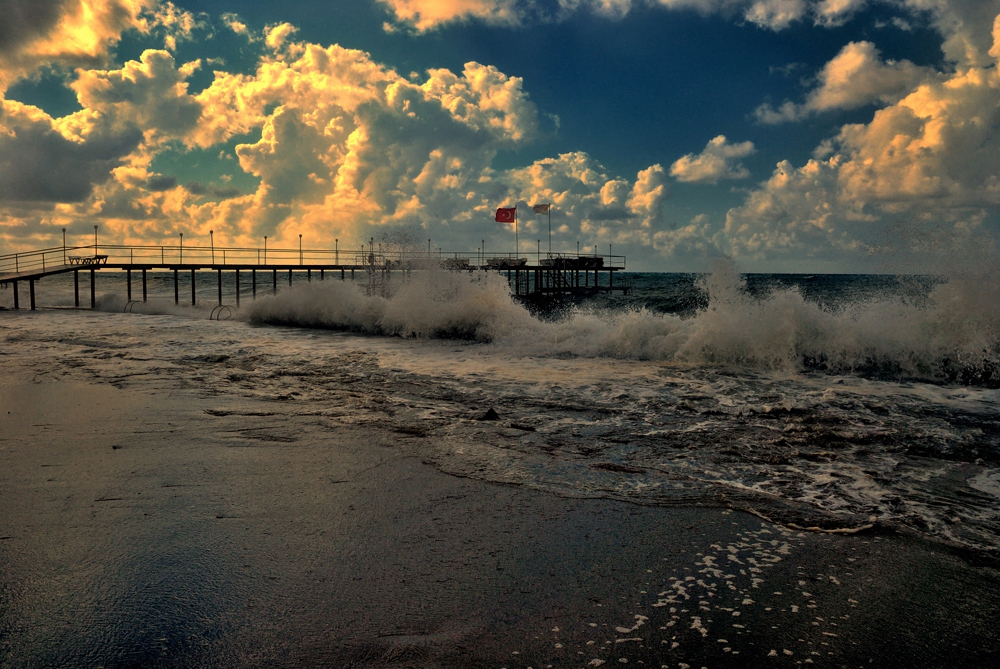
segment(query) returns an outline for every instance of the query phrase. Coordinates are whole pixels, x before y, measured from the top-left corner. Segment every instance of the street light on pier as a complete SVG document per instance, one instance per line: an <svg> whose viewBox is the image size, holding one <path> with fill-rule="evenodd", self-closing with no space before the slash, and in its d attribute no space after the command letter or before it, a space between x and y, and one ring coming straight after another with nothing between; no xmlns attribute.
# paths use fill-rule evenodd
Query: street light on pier
<svg viewBox="0 0 1000 669"><path fill-rule="evenodd" d="M180 240L179 245L179 264L183 264L183 232L180 232L179 235Z"/></svg>
<svg viewBox="0 0 1000 669"><path fill-rule="evenodd" d="M214 231L210 229L210 239L212 258L212 262L213 266L215 264L214 245Z"/></svg>
<svg viewBox="0 0 1000 669"><path fill-rule="evenodd" d="M268 237L266 234L264 237L264 265L267 265L267 260L266 256L267 250L267 241Z"/></svg>
<svg viewBox="0 0 1000 669"><path fill-rule="evenodd" d="M298 235L299 239L299 248L300 262L300 266L303 265L302 241L302 235L301 233Z"/></svg>
<svg viewBox="0 0 1000 669"><path fill-rule="evenodd" d="M66 228L62 228L63 246L63 260L64 266L66 263Z"/></svg>
<svg viewBox="0 0 1000 669"><path fill-rule="evenodd" d="M95 257L98 253L98 225L95 224L94 227L95 242L94 245L94 251Z"/></svg>
<svg viewBox="0 0 1000 669"><path fill-rule="evenodd" d="M335 264L339 266L339 238L338 238L336 239L335 240Z"/></svg>

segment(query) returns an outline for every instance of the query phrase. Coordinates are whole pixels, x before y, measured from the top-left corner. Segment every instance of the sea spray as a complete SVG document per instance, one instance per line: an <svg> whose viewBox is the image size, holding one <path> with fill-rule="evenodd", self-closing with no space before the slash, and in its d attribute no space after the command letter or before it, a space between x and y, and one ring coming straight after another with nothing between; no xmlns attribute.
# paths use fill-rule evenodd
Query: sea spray
<svg viewBox="0 0 1000 669"><path fill-rule="evenodd" d="M511 335L520 328L537 327L537 323L523 307L513 301L505 279L493 273L455 273L439 271L423 271L400 283L386 296L368 294L362 285L338 281L310 283L254 302L244 315L252 323L291 325L353 331L367 334L412 337L470 339L486 342Z"/></svg>
<svg viewBox="0 0 1000 669"><path fill-rule="evenodd" d="M787 373L807 371L992 386L1000 382L1000 290L990 277L956 277L932 286L919 301L889 294L830 308L804 298L798 287L783 287L755 297L732 262L723 262L701 281L699 289L708 294L707 305L691 314L658 313L640 306L621 309L572 306L554 318L537 318L512 297L507 281L497 273L422 271L398 282L387 295L367 294L362 285L337 281L308 283L256 301L242 315L253 323L329 328L374 335L471 340L489 344L497 351L519 356L602 357Z"/></svg>

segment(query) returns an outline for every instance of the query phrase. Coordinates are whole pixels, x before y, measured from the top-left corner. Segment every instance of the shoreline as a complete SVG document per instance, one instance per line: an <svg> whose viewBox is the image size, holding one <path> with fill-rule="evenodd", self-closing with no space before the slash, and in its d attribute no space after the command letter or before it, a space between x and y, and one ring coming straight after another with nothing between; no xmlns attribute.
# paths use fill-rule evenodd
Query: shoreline
<svg viewBox="0 0 1000 669"><path fill-rule="evenodd" d="M0 598L0 665L148 666L559 667L614 665L736 667L770 662L777 666L967 666L1000 660L1000 573L900 534L831 535L792 531L740 512L700 507L653 507L602 499L577 499L445 474L410 452L397 434L364 426L330 428L318 416L285 417L271 425L267 402L234 397L198 398L194 392L133 390L75 381L38 382L14 374L0 382L5 415L0 455L0 503L7 512L0 531L0 563L6 576Z"/></svg>

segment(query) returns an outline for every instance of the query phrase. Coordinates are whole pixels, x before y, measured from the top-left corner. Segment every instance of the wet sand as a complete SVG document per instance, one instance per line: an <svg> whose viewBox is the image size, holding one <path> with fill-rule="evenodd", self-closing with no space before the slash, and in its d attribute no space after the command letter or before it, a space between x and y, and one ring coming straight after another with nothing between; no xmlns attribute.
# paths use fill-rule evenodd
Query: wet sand
<svg viewBox="0 0 1000 669"><path fill-rule="evenodd" d="M571 667L635 665L665 667L827 666L832 667L968 667L1000 664L1000 571L912 537L874 532L847 536L797 532L725 509L643 507L609 500L573 499L447 475L422 460L413 442L423 437L367 427L331 427L316 414L270 416L269 403L235 397L200 397L194 392L121 390L106 384L31 379L14 374L0 380L0 665L6 667L275 667Z"/></svg>

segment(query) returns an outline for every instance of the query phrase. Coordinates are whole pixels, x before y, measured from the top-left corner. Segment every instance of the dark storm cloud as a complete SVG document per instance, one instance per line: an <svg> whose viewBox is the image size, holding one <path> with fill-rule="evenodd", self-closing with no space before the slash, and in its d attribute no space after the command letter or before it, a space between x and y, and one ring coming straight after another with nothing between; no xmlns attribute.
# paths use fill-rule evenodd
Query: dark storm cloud
<svg viewBox="0 0 1000 669"><path fill-rule="evenodd" d="M91 193L94 186L107 180L111 170L122 164L122 159L137 147L142 138L142 132L135 127L114 134L96 131L81 143L68 140L46 123L17 124L12 135L0 135L0 201L77 202L85 200Z"/></svg>
<svg viewBox="0 0 1000 669"><path fill-rule="evenodd" d="M170 190L176 187L178 183L176 177L172 176L157 175L147 179L145 185L146 189L152 192L161 192Z"/></svg>
<svg viewBox="0 0 1000 669"><path fill-rule="evenodd" d="M15 52L23 45L45 35L56 26L67 5L74 4L72 0L0 0L0 55L11 54Z"/></svg>
<svg viewBox="0 0 1000 669"><path fill-rule="evenodd" d="M194 181L185 184L184 188L190 193L197 196L206 195L212 195L224 199L236 197L242 194L240 190L234 187L224 187L206 186Z"/></svg>

